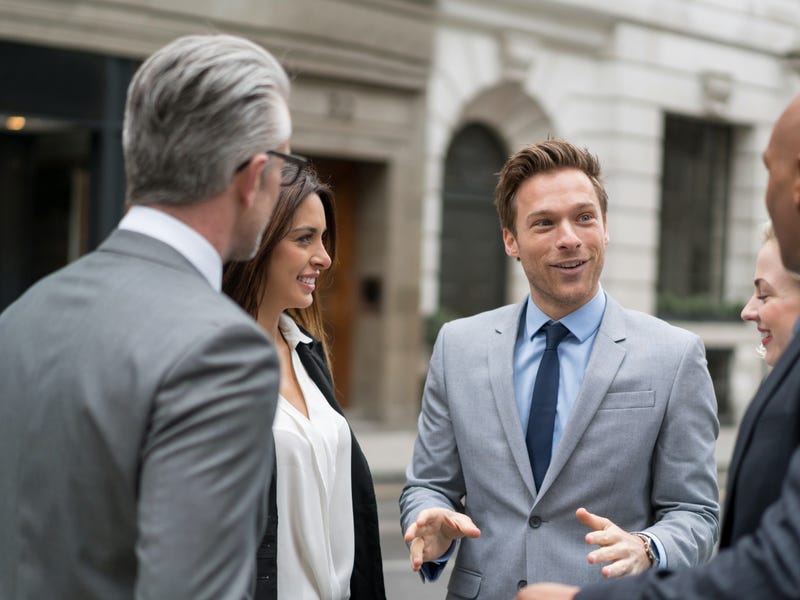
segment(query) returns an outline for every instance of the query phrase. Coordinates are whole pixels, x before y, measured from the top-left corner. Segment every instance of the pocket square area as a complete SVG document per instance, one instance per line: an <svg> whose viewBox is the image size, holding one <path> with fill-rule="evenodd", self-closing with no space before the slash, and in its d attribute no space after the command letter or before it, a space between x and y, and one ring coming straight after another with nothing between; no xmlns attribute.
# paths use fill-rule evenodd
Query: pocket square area
<svg viewBox="0 0 800 600"><path fill-rule="evenodd" d="M651 390L643 391L619 392L612 392L607 394L598 410L622 409L639 408L652 408L655 404L655 392Z"/></svg>

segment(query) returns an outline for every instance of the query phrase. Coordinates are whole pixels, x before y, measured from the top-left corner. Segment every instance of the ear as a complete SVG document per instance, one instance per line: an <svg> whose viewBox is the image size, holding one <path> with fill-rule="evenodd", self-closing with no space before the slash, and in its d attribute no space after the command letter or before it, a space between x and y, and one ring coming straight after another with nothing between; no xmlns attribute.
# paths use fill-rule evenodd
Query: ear
<svg viewBox="0 0 800 600"><path fill-rule="evenodd" d="M604 230L604 245L608 244L610 239L609 234L607 223L607 214L603 214L602 217L603 226Z"/></svg>
<svg viewBox="0 0 800 600"><path fill-rule="evenodd" d="M800 211L800 153L795 157L793 169L794 180L792 186L792 200L795 210Z"/></svg>
<svg viewBox="0 0 800 600"><path fill-rule="evenodd" d="M513 233L507 228L503 228L503 239L506 253L509 257L514 258L519 258L519 254L518 245L515 237Z"/></svg>
<svg viewBox="0 0 800 600"><path fill-rule="evenodd" d="M261 187L262 179L262 173L265 168L268 161L267 155L262 153L255 156L245 168L240 171L235 175L233 183L237 197L242 203L245 208L250 208L255 202L256 196Z"/></svg>

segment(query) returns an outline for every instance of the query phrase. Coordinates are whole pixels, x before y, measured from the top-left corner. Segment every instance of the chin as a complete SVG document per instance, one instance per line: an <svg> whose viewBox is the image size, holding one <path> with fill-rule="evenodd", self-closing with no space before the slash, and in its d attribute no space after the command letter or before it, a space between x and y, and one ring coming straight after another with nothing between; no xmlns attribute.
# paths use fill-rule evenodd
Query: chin
<svg viewBox="0 0 800 600"><path fill-rule="evenodd" d="M768 351L764 359L766 363L769 367L773 367L781 355L773 351Z"/></svg>

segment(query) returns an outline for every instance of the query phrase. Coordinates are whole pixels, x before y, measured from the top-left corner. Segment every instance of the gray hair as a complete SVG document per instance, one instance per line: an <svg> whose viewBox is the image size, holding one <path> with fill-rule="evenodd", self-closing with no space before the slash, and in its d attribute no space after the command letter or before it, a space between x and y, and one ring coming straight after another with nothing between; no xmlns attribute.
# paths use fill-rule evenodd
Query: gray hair
<svg viewBox="0 0 800 600"><path fill-rule="evenodd" d="M290 137L291 125L288 109L289 81L285 71L273 56L263 48L245 39L228 35L195 35L179 38L153 54L139 68L128 89L123 131L123 146L127 183L126 200L129 204L153 204L174 205L189 204L215 196L227 187L237 167L258 153L276 148Z"/></svg>

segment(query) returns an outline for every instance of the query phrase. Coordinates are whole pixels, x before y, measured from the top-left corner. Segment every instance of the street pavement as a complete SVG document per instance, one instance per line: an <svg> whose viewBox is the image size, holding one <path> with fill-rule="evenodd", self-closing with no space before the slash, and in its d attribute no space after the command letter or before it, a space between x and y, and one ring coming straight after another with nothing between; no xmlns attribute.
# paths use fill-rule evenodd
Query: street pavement
<svg viewBox="0 0 800 600"><path fill-rule="evenodd" d="M423 583L418 574L411 571L408 552L400 531L398 499L403 486L402 482L380 482L375 483L378 502L379 522L384 571L387 594L387 600L443 600L446 595L446 585L449 578L450 567L446 568L441 577L435 582Z"/></svg>
<svg viewBox="0 0 800 600"><path fill-rule="evenodd" d="M443 600L446 595L446 587L450 571L449 564L437 582L423 584L418 574L411 572L408 560L408 552L400 531L398 499L403 487L405 467L410 459L416 432L412 430L388 430L367 421L352 419L351 425L368 460L375 482L378 505L380 535L388 600ZM736 434L735 427L722 427L717 445L717 458L720 486L723 491L729 462Z"/></svg>

